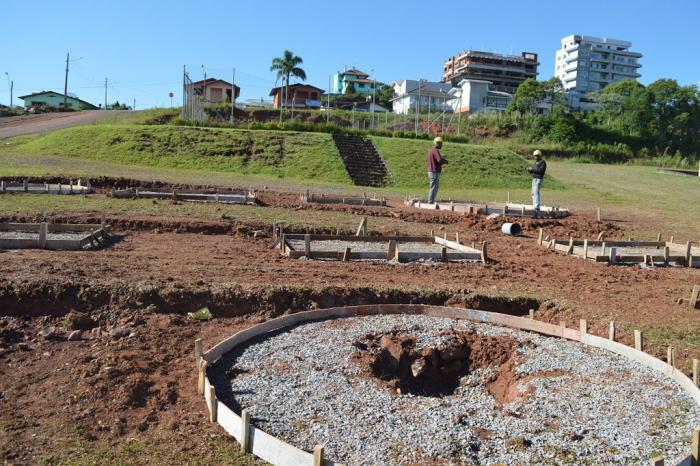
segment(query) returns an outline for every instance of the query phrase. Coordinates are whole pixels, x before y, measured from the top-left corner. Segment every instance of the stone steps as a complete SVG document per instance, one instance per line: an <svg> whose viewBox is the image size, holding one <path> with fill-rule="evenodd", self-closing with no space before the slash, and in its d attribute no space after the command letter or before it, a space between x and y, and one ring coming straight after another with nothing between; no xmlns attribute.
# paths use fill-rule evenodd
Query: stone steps
<svg viewBox="0 0 700 466"><path fill-rule="evenodd" d="M337 149L344 163L346 170L354 185L378 187L384 186L388 183L389 173L385 162L374 146L371 141L360 136L350 136L334 134L333 137Z"/></svg>

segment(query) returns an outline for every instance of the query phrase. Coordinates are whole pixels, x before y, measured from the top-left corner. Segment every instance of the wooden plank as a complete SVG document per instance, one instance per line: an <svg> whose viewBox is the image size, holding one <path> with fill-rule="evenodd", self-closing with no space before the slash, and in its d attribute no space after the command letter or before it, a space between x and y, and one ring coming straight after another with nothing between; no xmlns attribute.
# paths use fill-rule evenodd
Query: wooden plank
<svg viewBox="0 0 700 466"><path fill-rule="evenodd" d="M583 319L581 319L580 322L580 330L579 330L582 335L588 333L588 329L587 320Z"/></svg>
<svg viewBox="0 0 700 466"><path fill-rule="evenodd" d="M41 223L40 226L39 230L39 234L38 247L42 249L46 248L47 242L47 235L48 231L47 224L45 223Z"/></svg>
<svg viewBox="0 0 700 466"><path fill-rule="evenodd" d="M210 414L209 418L211 423L215 423L217 420L217 411L218 405L216 396L215 391L215 387L210 385L209 388L209 398L208 402L209 406L209 414Z"/></svg>
<svg viewBox="0 0 700 466"><path fill-rule="evenodd" d="M434 237L426 236L399 236L395 235L381 236L360 236L360 237L353 235L322 235L310 234L310 241L338 241L361 242L386 242L393 240L400 242L430 243L434 243ZM303 240L306 234L301 234L285 233L285 237L289 240Z"/></svg>
<svg viewBox="0 0 700 466"><path fill-rule="evenodd" d="M250 421L250 413L247 409L243 409L241 417L241 428L240 426L241 434L240 442L241 448L242 453L250 453L250 430L251 426Z"/></svg>
<svg viewBox="0 0 700 466"><path fill-rule="evenodd" d="M451 249L467 253L481 253L477 250L446 239L435 236L434 239L435 243L440 245L445 246Z"/></svg>
<svg viewBox="0 0 700 466"><path fill-rule="evenodd" d="M480 260L481 258L482 263L486 264L488 259L487 246L487 242L485 241L483 242L482 243L482 248L481 255Z"/></svg>
<svg viewBox="0 0 700 466"><path fill-rule="evenodd" d="M217 422L227 433L235 438L240 444L241 436L241 418L237 415L227 406L222 402L218 400L217 413Z"/></svg>
<svg viewBox="0 0 700 466"><path fill-rule="evenodd" d="M362 217L361 221L358 227L356 234L356 236L367 236L367 217Z"/></svg>
<svg viewBox="0 0 700 466"><path fill-rule="evenodd" d="M657 456L657 457L652 458L650 461L651 466L665 466L665 462L664 457Z"/></svg>
<svg viewBox="0 0 700 466"><path fill-rule="evenodd" d="M316 445L314 448L313 453L313 465L316 466L324 466L324 447L320 445Z"/></svg>
<svg viewBox="0 0 700 466"><path fill-rule="evenodd" d="M693 430L692 437L692 451L691 449L692 464L695 466L700 465L700 429L697 428Z"/></svg>

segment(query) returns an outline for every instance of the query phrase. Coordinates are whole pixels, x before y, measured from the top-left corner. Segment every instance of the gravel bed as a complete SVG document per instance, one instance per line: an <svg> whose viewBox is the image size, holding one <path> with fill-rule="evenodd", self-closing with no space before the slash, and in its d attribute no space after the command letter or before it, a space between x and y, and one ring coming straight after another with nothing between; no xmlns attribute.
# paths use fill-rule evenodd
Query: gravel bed
<svg viewBox="0 0 700 466"><path fill-rule="evenodd" d="M2 231L0 234L0 239L28 239L39 240L39 234L33 232L11 231ZM47 240L79 240L90 232L78 232L74 233L68 232L63 232L59 233L47 233Z"/></svg>
<svg viewBox="0 0 700 466"><path fill-rule="evenodd" d="M338 252L343 252L349 247L352 251L359 252L381 252L385 253L387 251L389 242L379 242L345 241L326 240L322 241L311 241L311 250ZM401 252L440 253L442 249L442 245L432 243L410 242L398 242L398 247ZM305 242L302 240L288 240L293 249L303 251ZM448 247L448 252L451 251Z"/></svg>
<svg viewBox="0 0 700 466"><path fill-rule="evenodd" d="M222 400L237 411L242 407L249 409L255 425L297 447L309 450L316 444L324 444L328 458L350 464L418 464L426 462L479 464L646 463L654 454L672 458L690 451L689 435L700 422L700 408L674 383L655 371L612 353L573 342L506 328L454 319L401 315L348 318L301 325L227 354L210 372ZM488 336L509 335L521 343L516 351L516 374L531 377L517 387L528 394L509 404L499 405L483 384L495 369L481 369L464 376L454 395L439 397L397 395L375 380L366 377L349 355L358 350L352 343L371 333L404 330L416 337L418 346L432 346L440 343L439 333L451 329L471 329ZM235 374L231 380L223 373L231 368Z"/></svg>

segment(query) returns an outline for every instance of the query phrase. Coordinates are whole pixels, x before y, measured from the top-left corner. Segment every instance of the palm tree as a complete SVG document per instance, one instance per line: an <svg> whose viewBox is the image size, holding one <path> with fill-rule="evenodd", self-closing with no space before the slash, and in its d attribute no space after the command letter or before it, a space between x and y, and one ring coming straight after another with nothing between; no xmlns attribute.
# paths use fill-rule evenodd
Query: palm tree
<svg viewBox="0 0 700 466"><path fill-rule="evenodd" d="M288 99L288 92L290 76L294 76L304 81L306 80L306 75L304 70L297 65L303 64L303 59L292 52L288 50L285 50L282 58L277 57L273 58L270 71L276 71L278 80L283 77L286 78L286 86L285 93L282 97L286 95ZM284 102L281 98L280 102L282 107Z"/></svg>

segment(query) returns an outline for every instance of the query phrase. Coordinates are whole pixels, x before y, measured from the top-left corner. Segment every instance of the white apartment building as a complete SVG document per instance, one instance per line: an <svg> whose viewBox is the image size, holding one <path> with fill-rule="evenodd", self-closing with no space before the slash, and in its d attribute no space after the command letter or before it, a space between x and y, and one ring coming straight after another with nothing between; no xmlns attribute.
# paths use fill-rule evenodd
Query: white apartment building
<svg viewBox="0 0 700 466"><path fill-rule="evenodd" d="M454 113L465 112L470 114L504 112L513 99L513 95L506 92L491 90L492 82L486 80L464 79L449 91L453 98L451 103Z"/></svg>
<svg viewBox="0 0 700 466"><path fill-rule="evenodd" d="M450 83L432 82L421 80L419 86L419 80L399 80L392 83L394 97L392 100L392 109L394 113L405 114L414 112L419 101L419 108L421 112L427 112L429 109L434 112L451 111L452 107L449 102L453 97L448 93L452 87Z"/></svg>
<svg viewBox="0 0 700 466"><path fill-rule="evenodd" d="M592 91L597 91L614 82L627 79L636 79L640 77L638 59L642 57L641 53L630 51L632 43L627 41L581 35L571 35L561 39L561 48L556 52L555 71L555 76L561 80L569 98L569 102L572 107L586 109L595 106L585 98L585 94Z"/></svg>

